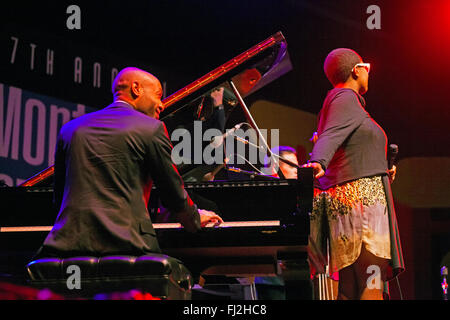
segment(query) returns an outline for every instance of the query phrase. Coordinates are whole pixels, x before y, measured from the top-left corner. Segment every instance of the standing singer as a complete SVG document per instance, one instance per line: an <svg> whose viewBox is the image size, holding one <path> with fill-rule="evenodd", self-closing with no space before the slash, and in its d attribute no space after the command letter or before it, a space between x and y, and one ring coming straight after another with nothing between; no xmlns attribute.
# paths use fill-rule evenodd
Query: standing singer
<svg viewBox="0 0 450 320"><path fill-rule="evenodd" d="M316 262L327 261L325 257L329 254L328 268L333 279L339 279L337 299L383 300L384 282L392 279L404 270L404 265L390 185L390 181L395 177L395 166L389 171L386 157L387 139L385 132L371 117L365 108L366 102L362 95L368 91L370 64L364 63L362 59L355 51L343 47L330 52L324 61L324 72L334 88L328 92L318 117L317 140L313 148L310 161L304 166L313 168L315 179L314 204L311 219L309 250L312 275L324 272L324 266Z"/></svg>

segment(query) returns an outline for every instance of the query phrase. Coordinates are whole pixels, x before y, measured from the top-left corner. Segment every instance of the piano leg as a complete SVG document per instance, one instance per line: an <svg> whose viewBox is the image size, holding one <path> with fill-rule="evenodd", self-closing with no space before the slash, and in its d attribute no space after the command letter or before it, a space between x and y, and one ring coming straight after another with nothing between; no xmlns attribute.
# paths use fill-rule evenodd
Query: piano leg
<svg viewBox="0 0 450 320"><path fill-rule="evenodd" d="M309 265L307 261L307 252L296 253L295 257L282 257L278 261L278 273L283 279L285 284L286 300L313 300L313 287L310 275Z"/></svg>
<svg viewBox="0 0 450 320"><path fill-rule="evenodd" d="M217 259L218 265L210 266L200 272L198 283L193 292L193 299L219 299L242 300L258 300L259 296L257 284L257 278L263 275L270 275L275 278L276 272L276 267L273 259L263 258L260 259L248 260L244 264L239 260L227 259L220 263L220 259Z"/></svg>

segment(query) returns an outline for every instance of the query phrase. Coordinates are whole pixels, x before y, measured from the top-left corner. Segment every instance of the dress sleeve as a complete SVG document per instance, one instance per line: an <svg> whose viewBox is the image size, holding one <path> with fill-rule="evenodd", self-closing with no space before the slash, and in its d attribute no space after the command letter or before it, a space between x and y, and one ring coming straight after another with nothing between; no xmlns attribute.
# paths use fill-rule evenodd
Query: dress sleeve
<svg viewBox="0 0 450 320"><path fill-rule="evenodd" d="M318 139L314 145L310 162L319 162L325 171L336 151L355 129L357 129L368 115L361 105L355 93L348 90L346 90L337 94L328 105L325 105L319 117L318 132Z"/></svg>
<svg viewBox="0 0 450 320"><path fill-rule="evenodd" d="M200 218L197 207L192 201L184 188L183 181L171 159L171 153L173 148L168 135L165 125L162 121L155 132L152 136L149 143L149 160L150 172L153 180L159 191L161 201L164 207L169 209L171 216L169 220L174 221L178 221L189 231L193 232L200 229Z"/></svg>

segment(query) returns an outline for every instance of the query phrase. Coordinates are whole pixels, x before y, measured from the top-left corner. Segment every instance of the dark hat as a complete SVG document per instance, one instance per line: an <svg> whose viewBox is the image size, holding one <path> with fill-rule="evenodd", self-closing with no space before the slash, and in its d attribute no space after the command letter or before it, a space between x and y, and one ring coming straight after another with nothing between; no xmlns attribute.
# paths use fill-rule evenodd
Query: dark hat
<svg viewBox="0 0 450 320"><path fill-rule="evenodd" d="M354 66L358 63L363 61L359 54L353 50L345 48L338 48L331 51L326 58L324 64L324 71L328 79L332 84L334 86L340 83L344 83L350 75Z"/></svg>

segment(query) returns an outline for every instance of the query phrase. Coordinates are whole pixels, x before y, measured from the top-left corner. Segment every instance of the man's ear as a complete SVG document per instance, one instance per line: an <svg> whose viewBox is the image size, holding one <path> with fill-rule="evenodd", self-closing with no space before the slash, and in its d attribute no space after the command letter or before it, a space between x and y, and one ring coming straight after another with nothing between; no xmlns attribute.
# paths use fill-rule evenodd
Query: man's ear
<svg viewBox="0 0 450 320"><path fill-rule="evenodd" d="M131 92L134 98L138 97L140 96L142 91L142 87L140 85L137 81L133 81L131 85Z"/></svg>

